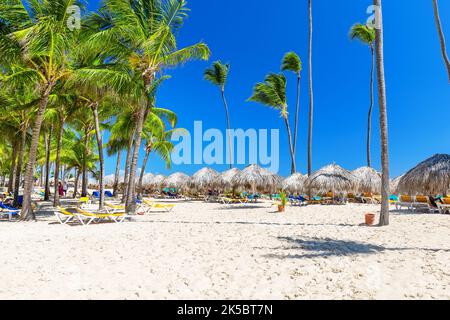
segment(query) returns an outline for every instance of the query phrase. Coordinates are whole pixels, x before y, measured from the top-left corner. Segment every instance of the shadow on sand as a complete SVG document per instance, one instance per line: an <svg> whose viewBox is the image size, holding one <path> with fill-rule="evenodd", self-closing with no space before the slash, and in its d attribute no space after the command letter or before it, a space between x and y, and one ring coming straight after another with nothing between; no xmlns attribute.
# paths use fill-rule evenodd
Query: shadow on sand
<svg viewBox="0 0 450 320"><path fill-rule="evenodd" d="M287 254L273 254L263 255L267 258L282 259L304 259L320 257L344 256L355 255L368 255L375 254L387 251L404 251L415 250L437 252L441 251L450 252L450 248L441 248L437 249L431 248L409 247L388 247L366 243L344 240L311 238L305 239L298 239L290 237L278 237L277 239L290 245L277 248L271 248L271 250L284 250L288 251ZM307 251L308 253L297 254L296 251ZM258 250L263 248L254 248Z"/></svg>

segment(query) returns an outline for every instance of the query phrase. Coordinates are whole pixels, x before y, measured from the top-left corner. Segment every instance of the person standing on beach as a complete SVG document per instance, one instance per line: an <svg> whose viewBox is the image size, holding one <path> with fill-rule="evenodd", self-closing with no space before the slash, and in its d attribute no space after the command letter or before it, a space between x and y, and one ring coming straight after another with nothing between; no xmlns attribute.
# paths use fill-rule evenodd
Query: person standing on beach
<svg viewBox="0 0 450 320"><path fill-rule="evenodd" d="M67 194L68 189L68 185L66 181L64 179L63 184L63 191L65 197Z"/></svg>

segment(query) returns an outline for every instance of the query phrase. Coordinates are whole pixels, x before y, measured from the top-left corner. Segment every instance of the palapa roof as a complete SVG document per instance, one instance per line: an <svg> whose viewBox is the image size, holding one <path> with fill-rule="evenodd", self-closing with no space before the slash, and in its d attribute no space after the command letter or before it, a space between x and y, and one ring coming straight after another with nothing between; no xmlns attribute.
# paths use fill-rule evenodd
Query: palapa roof
<svg viewBox="0 0 450 320"><path fill-rule="evenodd" d="M282 182L282 186L283 190L293 193L303 192L305 188L304 189L306 178L307 180L307 176L303 175L300 173L296 173L287 178Z"/></svg>
<svg viewBox="0 0 450 320"><path fill-rule="evenodd" d="M401 179L404 175L402 175L394 179L391 179L390 182L390 193L391 193L395 194L399 192L398 187L399 183Z"/></svg>
<svg viewBox="0 0 450 320"><path fill-rule="evenodd" d="M232 179L232 183L236 186L247 188L263 190L274 190L281 186L281 177L257 165L250 165L243 170Z"/></svg>
<svg viewBox="0 0 450 320"><path fill-rule="evenodd" d="M144 187L148 187L152 185L152 182L155 176L151 173L148 173L143 176L142 185Z"/></svg>
<svg viewBox="0 0 450 320"><path fill-rule="evenodd" d="M362 167L350 172L356 177L357 183L357 191L361 192L365 192L380 193L381 191L381 173L370 167Z"/></svg>
<svg viewBox="0 0 450 320"><path fill-rule="evenodd" d="M306 186L312 189L317 192L326 192L330 191L343 192L350 192L355 190L357 183L356 177L349 171L335 164L330 165L326 166L317 171L306 180Z"/></svg>
<svg viewBox="0 0 450 320"><path fill-rule="evenodd" d="M202 168L202 169L198 171L191 177L190 184L193 187L199 189L203 189L214 186L217 182L217 178L219 177L219 173L216 171L210 168Z"/></svg>
<svg viewBox="0 0 450 320"><path fill-rule="evenodd" d="M437 154L432 157L422 162L408 172L400 179L398 187L399 191L401 192L413 194L414 193L439 194L445 192L447 192L450 186L450 155L446 154Z"/></svg>
<svg viewBox="0 0 450 320"><path fill-rule="evenodd" d="M164 179L162 186L166 187L177 188L183 188L187 186L190 180L189 176L183 173L179 172L178 172L171 175Z"/></svg>
<svg viewBox="0 0 450 320"><path fill-rule="evenodd" d="M164 182L165 178L166 180L165 176L161 175L154 175L154 176L150 182L150 186L156 188L160 188Z"/></svg>
<svg viewBox="0 0 450 320"><path fill-rule="evenodd" d="M221 187L224 188L231 188L234 186L233 181L234 177L238 175L240 172L240 170L236 168L232 168L224 172L217 177L216 181L216 185Z"/></svg>

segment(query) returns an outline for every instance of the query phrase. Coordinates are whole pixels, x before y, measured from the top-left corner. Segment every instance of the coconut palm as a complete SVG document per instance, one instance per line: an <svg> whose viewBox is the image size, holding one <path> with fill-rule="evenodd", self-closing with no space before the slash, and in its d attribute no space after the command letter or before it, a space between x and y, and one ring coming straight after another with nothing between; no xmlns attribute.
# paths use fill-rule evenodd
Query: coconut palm
<svg viewBox="0 0 450 320"><path fill-rule="evenodd" d="M358 23L354 25L351 29L350 34L351 39L356 39L369 46L371 53L372 62L371 66L370 87L370 103L368 115L367 138L366 150L367 162L367 166L371 168L371 147L370 149L371 141L371 134L372 114L374 102L374 85L375 53L374 48L375 34L375 30L369 26Z"/></svg>
<svg viewBox="0 0 450 320"><path fill-rule="evenodd" d="M374 5L379 7L380 13L377 18L381 20L377 24L381 28L376 28L375 32L376 56L378 90L378 96L380 112L379 119L380 117L380 132L382 172L382 201L379 225L384 226L389 225L389 186L390 182L389 175L389 165L388 142L387 111L386 86L385 82L384 61L383 24L381 11L382 9L382 0L374 0Z"/></svg>
<svg viewBox="0 0 450 320"><path fill-rule="evenodd" d="M300 101L300 91L301 77L302 63L300 57L294 52L288 52L284 57L282 63L282 71L289 71L294 72L297 76L297 92L296 109L295 113L294 134L293 143L294 155L295 157L296 151L297 142L298 126L299 109ZM295 168L294 164L292 164L291 173L295 173L294 167Z"/></svg>
<svg viewBox="0 0 450 320"><path fill-rule="evenodd" d="M289 145L291 158L293 165L293 171L296 172L295 163L295 157L293 148L291 131L288 116L288 107L286 99L286 77L282 74L269 74L263 83L258 83L254 88L253 96L249 98L249 101L257 102L262 104L273 108L280 111L281 117L284 119L287 131Z"/></svg>
<svg viewBox="0 0 450 320"><path fill-rule="evenodd" d="M171 154L175 145L171 142L171 138L174 133L183 129L166 130L166 127L159 116L153 113L148 118L144 126L143 138L145 141L145 149L146 151L142 166L138 184L138 197L141 197L142 191L143 181L148 160L151 152L155 152L165 163L167 168L171 168ZM174 121L171 125L175 125ZM154 111L158 109L153 109Z"/></svg>
<svg viewBox="0 0 450 320"><path fill-rule="evenodd" d="M435 19L436 24L440 41L441 48L442 54L447 71L449 79L449 83L450 81L450 61L447 54L445 36L442 28L439 11L438 2L437 0L433 0L433 4Z"/></svg>
<svg viewBox="0 0 450 320"><path fill-rule="evenodd" d="M309 29L309 36L308 59L309 86L310 105L309 112L309 118L308 141L308 176L312 175L312 144L313 124L314 102L313 86L312 65L312 53L313 31L313 25L312 4L312 0L308 0Z"/></svg>
<svg viewBox="0 0 450 320"><path fill-rule="evenodd" d="M7 56L14 64L14 68L8 71L4 81L6 83L34 82L40 92L39 106L32 129L32 137L26 170L24 178L24 195L21 220L31 220L35 218L31 205L31 195L33 187L34 172L41 127L44 115L50 96L58 82L70 74L70 63L67 59L66 53L73 47L77 32L67 29L67 11L70 6L77 5L82 9L83 5L79 0L28 1L10 0L3 4L0 10L0 18L10 29L9 37L0 37L0 56Z"/></svg>
<svg viewBox="0 0 450 320"><path fill-rule="evenodd" d="M128 144L127 140L117 136L115 137L110 139L107 144L106 147L107 154L110 158L111 157L115 154L117 154L116 166L113 183L112 182L113 193L113 197L117 196L118 192L119 182L120 170L121 158L121 154Z"/></svg>
<svg viewBox="0 0 450 320"><path fill-rule="evenodd" d="M233 152L232 148L230 120L229 115L229 110L225 93L225 88L227 81L230 69L230 64L224 64L220 61L215 61L211 67L205 70L204 75L205 80L206 80L220 88L222 100L224 105L226 115L228 139L229 156L230 166L230 170L233 166Z"/></svg>
<svg viewBox="0 0 450 320"><path fill-rule="evenodd" d="M139 151L141 143L144 121L152 109L151 98L152 85L165 68L175 66L193 59L208 59L210 54L208 47L203 42L182 49L178 49L175 33L181 28L188 12L186 0L156 0L134 1L132 6L128 1L105 0L99 14L92 17L102 22L103 28L89 39L89 46L96 51L103 50L107 45L118 58L123 60L134 79L138 79L142 90L139 96L145 101L139 105L135 122L134 146L132 154L126 203L127 212L134 213L136 208L135 195L135 181ZM89 73L95 76L94 72Z"/></svg>

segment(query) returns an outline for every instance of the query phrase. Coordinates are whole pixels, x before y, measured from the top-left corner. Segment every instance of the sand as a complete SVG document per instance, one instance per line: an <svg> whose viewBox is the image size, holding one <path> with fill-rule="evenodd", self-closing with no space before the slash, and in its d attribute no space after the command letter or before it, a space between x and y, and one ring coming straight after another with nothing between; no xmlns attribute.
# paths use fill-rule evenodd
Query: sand
<svg viewBox="0 0 450 320"><path fill-rule="evenodd" d="M59 225L52 215L41 215L37 223L0 222L0 299L450 299L450 215L391 213L391 226L382 228L361 226L366 212L378 212L378 206L352 204L344 206L314 206L290 208L283 214L275 213L269 202L232 208L223 205L194 202L178 202L174 213L159 213L138 217L133 221L119 225L110 223L93 225L87 227Z"/></svg>

